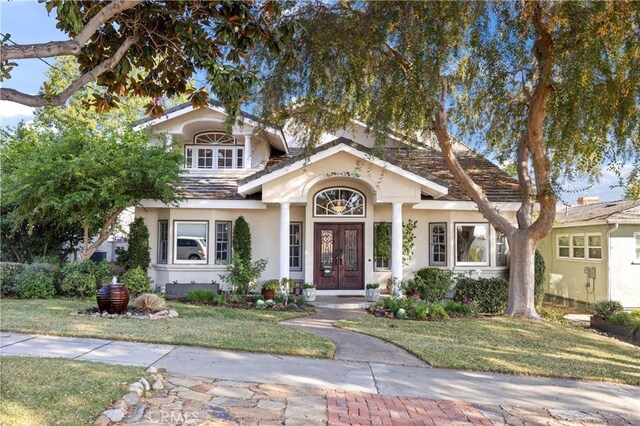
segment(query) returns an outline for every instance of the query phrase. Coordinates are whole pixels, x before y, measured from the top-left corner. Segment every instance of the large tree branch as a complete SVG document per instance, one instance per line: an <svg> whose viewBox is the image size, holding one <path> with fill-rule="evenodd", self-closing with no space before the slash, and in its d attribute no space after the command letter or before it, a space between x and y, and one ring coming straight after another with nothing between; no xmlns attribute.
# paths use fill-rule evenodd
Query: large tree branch
<svg viewBox="0 0 640 426"><path fill-rule="evenodd" d="M448 131L447 124L447 114L444 105L444 99L447 94L443 87L440 109L436 113L433 129L442 152L445 163L458 182L477 205L480 212L501 232L506 235L517 229L505 218L495 210L492 204L488 199L483 189L473 181L463 168L452 148L452 139Z"/></svg>
<svg viewBox="0 0 640 426"><path fill-rule="evenodd" d="M91 18L83 28L73 39L65 41L56 41L44 43L20 45L4 45L0 46L0 60L39 58L67 55L77 55L101 26L115 16L123 11L134 7L144 0L115 0L100 10L95 16Z"/></svg>
<svg viewBox="0 0 640 426"><path fill-rule="evenodd" d="M538 62L538 81L533 91L529 105L527 128L527 147L531 154L537 189L536 197L540 205L540 215L530 228L530 235L534 240L538 241L548 234L552 228L555 218L556 198L549 180L550 170L550 164L546 151L546 145L544 141L543 134L547 102L552 89L552 80L555 57L553 51L553 41L550 27L551 23L545 22L545 13L541 2L537 2L532 5L534 9L533 22L537 37L534 43L533 50Z"/></svg>
<svg viewBox="0 0 640 426"><path fill-rule="evenodd" d="M84 252L82 258L87 261L106 239L112 234L113 228L118 217L126 208L119 208L109 216L99 231L98 238L90 245L85 244Z"/></svg>
<svg viewBox="0 0 640 426"><path fill-rule="evenodd" d="M31 107L56 106L61 105L75 93L88 83L95 80L102 74L113 69L118 62L120 61L127 51L136 41L136 37L128 37L118 49L113 56L98 65L90 71L82 75L59 94L49 97L42 95L34 95L26 94L10 88L0 88L0 99L16 102Z"/></svg>

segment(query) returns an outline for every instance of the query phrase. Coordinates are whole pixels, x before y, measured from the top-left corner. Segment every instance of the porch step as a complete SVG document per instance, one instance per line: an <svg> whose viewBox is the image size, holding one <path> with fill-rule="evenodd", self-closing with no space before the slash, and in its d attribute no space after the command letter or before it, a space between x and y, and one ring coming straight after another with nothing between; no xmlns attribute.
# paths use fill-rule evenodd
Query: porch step
<svg viewBox="0 0 640 426"><path fill-rule="evenodd" d="M318 308L339 309L343 309L347 310L352 309L366 309L371 306L375 305L375 302L367 302L364 297L349 297L327 296L317 296L316 301L312 302L309 302L309 304Z"/></svg>

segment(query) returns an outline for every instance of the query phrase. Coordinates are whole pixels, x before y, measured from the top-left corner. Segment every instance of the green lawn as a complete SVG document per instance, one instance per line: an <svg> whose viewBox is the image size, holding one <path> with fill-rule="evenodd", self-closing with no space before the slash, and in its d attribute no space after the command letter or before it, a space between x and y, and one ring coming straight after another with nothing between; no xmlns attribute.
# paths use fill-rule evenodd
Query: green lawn
<svg viewBox="0 0 640 426"><path fill-rule="evenodd" d="M176 309L181 317L168 320L152 320L97 318L82 316L70 316L68 312L91 307L94 302L56 299L48 300L25 300L3 299L0 306L1 312L0 328L4 331L52 335L87 337L157 343L177 344L256 352L265 352L323 358L331 358L335 350L334 344L327 339L277 323L280 321L302 315L302 313L236 309L174 303L168 303L169 307Z"/></svg>
<svg viewBox="0 0 640 426"><path fill-rule="evenodd" d="M511 319L503 317L482 318L439 322L402 321L368 316L344 320L337 323L339 327L375 336L401 346L435 367L442 368L508 373L515 374L625 383L636 385L640 384L640 349L571 325Z"/></svg>
<svg viewBox="0 0 640 426"><path fill-rule="evenodd" d="M10 357L2 356L0 362L0 423L8 425L82 425L87 423L109 407L111 403L121 398L126 391L126 385L140 378L144 373L145 369L60 359Z"/></svg>

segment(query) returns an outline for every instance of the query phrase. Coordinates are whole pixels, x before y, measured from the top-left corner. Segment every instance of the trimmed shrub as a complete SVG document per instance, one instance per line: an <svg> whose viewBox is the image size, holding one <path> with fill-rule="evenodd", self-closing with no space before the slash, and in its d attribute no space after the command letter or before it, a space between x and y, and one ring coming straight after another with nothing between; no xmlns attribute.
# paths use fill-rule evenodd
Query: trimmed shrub
<svg viewBox="0 0 640 426"><path fill-rule="evenodd" d="M15 291L14 289L15 285L15 279L18 274L25 270L28 266L27 264L12 262L0 262L0 295L4 297L5 296L15 296Z"/></svg>
<svg viewBox="0 0 640 426"><path fill-rule="evenodd" d="M24 269L23 271L16 275L14 289L17 296L24 299L43 299L52 298L55 293L55 279L53 275L45 270L40 268L29 267Z"/></svg>
<svg viewBox="0 0 640 426"><path fill-rule="evenodd" d="M592 305L591 310L595 315L600 317L604 319L609 319L613 315L624 310L622 304L618 301L613 301L604 300L596 302Z"/></svg>
<svg viewBox="0 0 640 426"><path fill-rule="evenodd" d="M159 309L164 305L164 301L158 295L151 293L145 293L140 295L135 299L134 304L136 308L141 310L148 311L155 311Z"/></svg>
<svg viewBox="0 0 640 426"><path fill-rule="evenodd" d="M151 286L153 281L141 267L137 266L123 274L120 280L128 289L131 297L134 298L141 294L151 292L152 290Z"/></svg>
<svg viewBox="0 0 640 426"><path fill-rule="evenodd" d="M541 306L544 299L545 289L545 281L546 269L545 262L543 257L538 250L535 251L534 276L534 293L535 303L537 307Z"/></svg>
<svg viewBox="0 0 640 426"><path fill-rule="evenodd" d="M460 303L467 301L471 301L476 304L480 312L495 314L502 313L505 309L507 304L508 290L508 284L503 278L483 278L475 279L468 277L464 277L458 279L455 289L454 300Z"/></svg>
<svg viewBox="0 0 640 426"><path fill-rule="evenodd" d="M205 289L201 289L197 290L187 291L186 296L187 300L195 302L213 302L218 300L218 296L214 291Z"/></svg>
<svg viewBox="0 0 640 426"><path fill-rule="evenodd" d="M444 299L452 283L454 274L449 270L443 270L436 268L423 268L416 272L414 280L416 289L419 294L421 299L430 302L435 302Z"/></svg>
<svg viewBox="0 0 640 426"><path fill-rule="evenodd" d="M67 273L64 277L60 286L60 291L63 296L82 298L87 298L96 296L96 292L97 288L95 276L90 274L78 271L74 271Z"/></svg>
<svg viewBox="0 0 640 426"><path fill-rule="evenodd" d="M143 218L139 217L134 220L130 227L128 242L128 249L117 249L118 258L118 262L122 264L128 272L139 266L146 275L151 261L150 257L149 238L149 230L144 222Z"/></svg>
<svg viewBox="0 0 640 426"><path fill-rule="evenodd" d="M96 262L89 260L84 261L72 262L65 264L61 271L63 279L72 274L80 274L91 275L96 284L94 290L104 284L108 284L110 281L110 277L113 272L113 266L109 261Z"/></svg>
<svg viewBox="0 0 640 426"><path fill-rule="evenodd" d="M251 242L251 234L249 225L246 221L243 216L239 216L234 223L233 232L232 247L233 253L237 255L237 259L246 264L250 264L252 256L251 253L252 249ZM236 256L234 255L234 262L236 262Z"/></svg>

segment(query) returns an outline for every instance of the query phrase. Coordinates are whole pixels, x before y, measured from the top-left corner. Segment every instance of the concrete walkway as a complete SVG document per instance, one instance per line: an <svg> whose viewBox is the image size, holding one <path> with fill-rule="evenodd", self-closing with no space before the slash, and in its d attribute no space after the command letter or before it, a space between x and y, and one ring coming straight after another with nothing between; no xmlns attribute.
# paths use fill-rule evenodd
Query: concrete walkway
<svg viewBox="0 0 640 426"><path fill-rule="evenodd" d="M359 362L336 360L309 359L297 357L216 350L181 346L160 345L92 339L39 336L0 332L0 355L60 357L117 364L164 367L173 374L203 377L213 379L277 384L300 387L308 387L386 395L417 397L440 400L459 400L479 404L505 405L573 411L586 411L603 410L623 416L633 424L640 424L640 388L614 384L507 375L479 372L471 372L398 365L379 362Z"/></svg>
<svg viewBox="0 0 640 426"><path fill-rule="evenodd" d="M430 367L426 363L398 346L367 335L333 327L333 323L342 319L355 317L367 314L364 310L331 309L319 308L315 314L281 322L283 324L293 326L329 339L336 345L335 360L362 362L381 362L389 364L419 367Z"/></svg>

